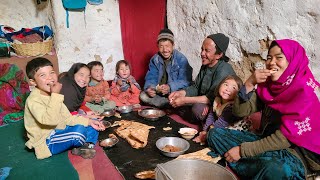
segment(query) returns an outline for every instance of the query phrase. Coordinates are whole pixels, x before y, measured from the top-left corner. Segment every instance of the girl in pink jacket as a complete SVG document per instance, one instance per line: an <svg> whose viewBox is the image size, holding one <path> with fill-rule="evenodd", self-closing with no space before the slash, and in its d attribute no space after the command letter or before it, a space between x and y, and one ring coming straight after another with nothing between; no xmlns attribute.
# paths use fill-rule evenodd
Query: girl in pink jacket
<svg viewBox="0 0 320 180"><path fill-rule="evenodd" d="M139 96L141 90L140 86L136 81L134 77L130 74L130 69L131 71L130 65L127 61L123 60L121 60L117 62L116 67L116 75L112 83L111 88L111 95L110 99L115 102L116 102L116 106L133 105L139 104L140 103Z"/></svg>

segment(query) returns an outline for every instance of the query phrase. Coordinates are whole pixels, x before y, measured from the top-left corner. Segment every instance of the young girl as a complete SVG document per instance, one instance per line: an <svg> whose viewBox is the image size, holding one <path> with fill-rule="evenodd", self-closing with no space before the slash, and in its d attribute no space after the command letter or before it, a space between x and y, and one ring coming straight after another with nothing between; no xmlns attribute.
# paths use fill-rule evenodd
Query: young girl
<svg viewBox="0 0 320 180"><path fill-rule="evenodd" d="M62 87L61 92L64 96L64 102L70 112L73 112L78 111L84 100L87 85L88 85L90 78L90 73L89 69L86 64L80 63L76 63L72 65L72 66L66 75L65 75L59 80L63 86Z"/></svg>
<svg viewBox="0 0 320 180"><path fill-rule="evenodd" d="M86 106L90 108L93 111L99 114L100 114L106 109L114 109L116 105L115 102L110 100L110 90L109 85L107 81L103 79L104 73L104 68L101 62L97 61L93 61L87 64L87 65L90 71L91 77L91 79L88 85L84 101L86 102Z"/></svg>
<svg viewBox="0 0 320 180"><path fill-rule="evenodd" d="M116 76L113 81L112 83L111 90L111 100L115 101L117 106L130 105L136 105L136 106L140 103L139 96L141 90L140 86L136 81L133 76L130 75L130 66L128 62L124 60L121 60L117 62L116 67Z"/></svg>
<svg viewBox="0 0 320 180"><path fill-rule="evenodd" d="M227 77L220 82L215 91L216 98L215 99L213 105L213 111L209 113L207 118L204 124L203 123L203 128L198 137L195 138L194 141L202 144L205 142L206 138L206 132L210 129L208 128L217 127L226 127L236 122L242 118L237 117L232 114L233 102L237 93L243 84L242 80L237 76L235 75L228 75Z"/></svg>
<svg viewBox="0 0 320 180"><path fill-rule="evenodd" d="M214 128L209 131L208 136L208 145L213 151L209 153L213 156L219 155L224 156L229 163L230 168L237 174L240 179L306 179L309 172L320 170L320 103L317 94L320 85L313 75L308 66L308 58L304 49L298 42L287 39L282 40L275 40L270 45L266 63L266 69L257 69L248 79L235 98L233 111L236 115L244 117L258 111L262 111L260 127L260 134L255 134L248 131L238 131L222 128ZM259 86L255 91L255 85Z"/></svg>

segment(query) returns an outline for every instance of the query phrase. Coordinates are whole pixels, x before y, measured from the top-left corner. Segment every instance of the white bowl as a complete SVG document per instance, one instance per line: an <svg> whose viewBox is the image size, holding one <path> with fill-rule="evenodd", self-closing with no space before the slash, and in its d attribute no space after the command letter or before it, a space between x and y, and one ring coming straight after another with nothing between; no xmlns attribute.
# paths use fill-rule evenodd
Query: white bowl
<svg viewBox="0 0 320 180"><path fill-rule="evenodd" d="M180 135L184 138L188 140L192 139L198 132L196 129L192 128L180 128L180 130L178 131Z"/></svg>

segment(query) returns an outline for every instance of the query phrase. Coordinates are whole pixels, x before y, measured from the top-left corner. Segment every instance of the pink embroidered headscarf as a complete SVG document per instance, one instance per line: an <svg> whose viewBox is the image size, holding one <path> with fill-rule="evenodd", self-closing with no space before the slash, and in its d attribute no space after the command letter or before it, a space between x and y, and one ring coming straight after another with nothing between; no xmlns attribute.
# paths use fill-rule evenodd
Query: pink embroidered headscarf
<svg viewBox="0 0 320 180"><path fill-rule="evenodd" d="M320 102L316 94L320 84L315 79L308 66L309 62L304 49L298 42L287 39L282 40L276 40L277 43L286 57L289 63L289 65L277 81L273 82L270 78L264 83L258 84L257 93L260 99L270 107L282 113L282 125L280 126L280 130L288 140L297 145L305 148L320 155Z"/></svg>

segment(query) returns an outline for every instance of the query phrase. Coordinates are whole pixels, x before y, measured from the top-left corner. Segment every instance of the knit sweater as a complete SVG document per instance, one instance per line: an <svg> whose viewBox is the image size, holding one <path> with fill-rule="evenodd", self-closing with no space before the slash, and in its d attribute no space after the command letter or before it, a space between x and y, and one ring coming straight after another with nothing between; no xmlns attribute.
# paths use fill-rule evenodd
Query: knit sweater
<svg viewBox="0 0 320 180"><path fill-rule="evenodd" d="M27 99L26 101L24 117L24 123L28 138L29 138L25 145L30 149L34 148L37 159L43 159L51 156L52 155L46 143L46 139L54 129L65 129L67 125L71 126L79 124L81 125L88 126L88 119L83 117L77 116L72 116L67 108L63 102L64 100L64 96L60 94L53 93L49 96L41 95L39 89L35 88Z"/></svg>

